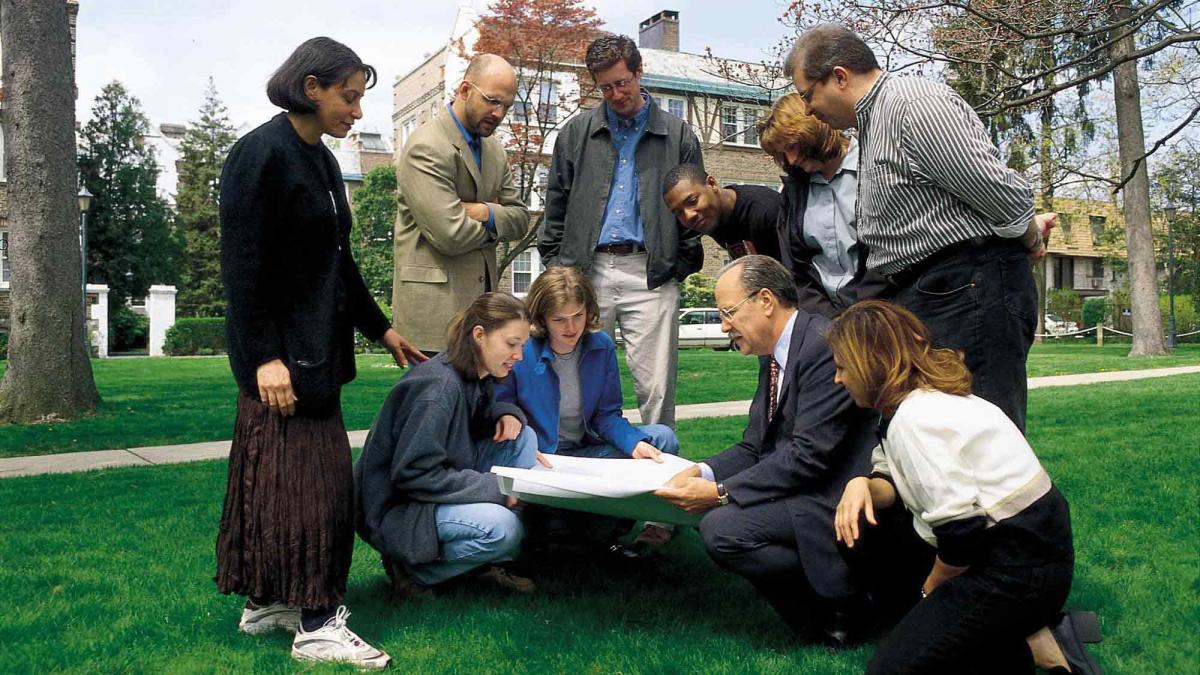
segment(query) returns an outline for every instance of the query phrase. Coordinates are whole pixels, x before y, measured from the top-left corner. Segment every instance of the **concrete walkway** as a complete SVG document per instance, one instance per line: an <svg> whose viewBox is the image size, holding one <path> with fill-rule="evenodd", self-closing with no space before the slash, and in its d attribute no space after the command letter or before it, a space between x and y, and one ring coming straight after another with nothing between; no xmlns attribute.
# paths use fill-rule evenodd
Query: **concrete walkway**
<svg viewBox="0 0 1200 675"><path fill-rule="evenodd" d="M199 443L57 454L0 459L0 478L56 473L67 473L115 467L168 464L227 458L230 447L230 440ZM1200 373L1200 366L1179 367L1041 377L1029 379L1029 389L1090 384L1165 377L1176 375ZM681 405L676 408L676 419L737 416L748 414L750 400ZM361 447L365 442L367 430L347 432L351 447ZM641 422L638 410L626 410L625 416L635 424Z"/></svg>

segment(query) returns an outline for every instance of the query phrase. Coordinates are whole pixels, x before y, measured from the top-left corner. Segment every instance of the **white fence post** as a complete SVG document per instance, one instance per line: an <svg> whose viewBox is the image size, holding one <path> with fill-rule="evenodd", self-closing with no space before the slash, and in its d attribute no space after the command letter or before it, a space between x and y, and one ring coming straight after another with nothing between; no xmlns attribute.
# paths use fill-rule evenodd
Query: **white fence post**
<svg viewBox="0 0 1200 675"><path fill-rule="evenodd" d="M102 284L87 284L86 289L89 296L95 294L97 298L96 302L89 305L88 337L91 345L95 346L98 358L108 358L108 300L109 286Z"/></svg>
<svg viewBox="0 0 1200 675"><path fill-rule="evenodd" d="M175 301L177 292L175 286L154 285L150 287L146 302L146 309L149 321L149 331L148 344L150 356L162 356L167 330L175 323Z"/></svg>

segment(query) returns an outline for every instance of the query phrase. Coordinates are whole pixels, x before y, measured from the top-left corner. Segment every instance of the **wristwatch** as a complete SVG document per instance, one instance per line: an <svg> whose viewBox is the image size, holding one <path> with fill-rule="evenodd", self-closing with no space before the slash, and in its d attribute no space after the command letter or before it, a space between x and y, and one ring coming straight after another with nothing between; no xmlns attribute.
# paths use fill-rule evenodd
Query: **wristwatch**
<svg viewBox="0 0 1200 675"><path fill-rule="evenodd" d="M723 506L729 504L730 498L723 484L724 483L717 483L716 488L719 505Z"/></svg>

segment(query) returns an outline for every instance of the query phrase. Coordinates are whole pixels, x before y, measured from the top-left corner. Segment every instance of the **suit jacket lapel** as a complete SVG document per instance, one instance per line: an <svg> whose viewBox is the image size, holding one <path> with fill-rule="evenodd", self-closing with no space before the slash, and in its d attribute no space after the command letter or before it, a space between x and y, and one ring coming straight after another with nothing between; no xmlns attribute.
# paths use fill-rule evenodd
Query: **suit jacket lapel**
<svg viewBox="0 0 1200 675"><path fill-rule="evenodd" d="M482 200L478 195L482 181L481 175L469 145L458 128L449 111L442 118L442 131L447 140L455 147L460 159L466 167L475 185L475 201ZM486 153L481 151L481 157ZM483 144L481 138L481 149Z"/></svg>
<svg viewBox="0 0 1200 675"><path fill-rule="evenodd" d="M811 315L798 310L791 337L791 342L789 346L787 367L781 372L779 385L782 389L779 400L779 404L771 424L772 428L780 420L796 386L797 372L800 364L798 357L805 340L811 320ZM797 391L795 395L800 395Z"/></svg>

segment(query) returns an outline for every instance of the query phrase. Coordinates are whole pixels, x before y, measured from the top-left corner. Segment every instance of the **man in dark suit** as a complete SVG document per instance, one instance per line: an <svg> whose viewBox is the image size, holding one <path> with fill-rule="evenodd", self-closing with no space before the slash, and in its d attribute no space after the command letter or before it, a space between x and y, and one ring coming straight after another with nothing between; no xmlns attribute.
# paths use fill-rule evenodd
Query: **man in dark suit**
<svg viewBox="0 0 1200 675"><path fill-rule="evenodd" d="M656 494L690 513L707 512L699 527L708 554L722 567L749 580L802 638L817 638L838 647L846 644L861 620L862 596L834 534L834 515L837 502L849 478L867 474L874 436L868 413L855 405L845 390L834 382L835 365L824 335L829 320L797 309L797 295L790 273L778 262L766 256L754 255L737 259L725 267L718 277L715 292L724 330L743 354L760 356L759 383L742 441L675 477Z"/></svg>

